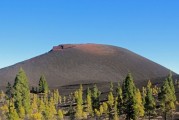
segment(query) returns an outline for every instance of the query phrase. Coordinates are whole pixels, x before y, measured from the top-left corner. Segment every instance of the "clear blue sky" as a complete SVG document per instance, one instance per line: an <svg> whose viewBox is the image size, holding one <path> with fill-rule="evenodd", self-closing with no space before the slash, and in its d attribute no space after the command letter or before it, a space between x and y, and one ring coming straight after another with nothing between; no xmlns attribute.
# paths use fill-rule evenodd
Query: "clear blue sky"
<svg viewBox="0 0 179 120"><path fill-rule="evenodd" d="M179 73L179 0L104 0L29 0L0 0L0 68L11 65L16 63L33 57L49 51L52 47L52 46L64 43L94 43L109 44L127 48L160 64L178 73Z"/></svg>

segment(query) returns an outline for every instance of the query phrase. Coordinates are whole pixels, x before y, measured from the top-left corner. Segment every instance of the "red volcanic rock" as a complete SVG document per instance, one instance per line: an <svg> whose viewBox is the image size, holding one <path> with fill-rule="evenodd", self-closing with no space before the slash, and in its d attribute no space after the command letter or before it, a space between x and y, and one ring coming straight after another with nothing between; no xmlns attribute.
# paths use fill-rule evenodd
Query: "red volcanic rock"
<svg viewBox="0 0 179 120"><path fill-rule="evenodd" d="M84 44L86 45L82 44L82 45L78 45L77 44L76 49L82 50L81 51L93 54L102 55L106 55L115 54L113 53L117 51L108 46L96 44Z"/></svg>
<svg viewBox="0 0 179 120"><path fill-rule="evenodd" d="M72 48L77 49L81 51L93 54L101 55L105 55L112 54L117 51L113 50L115 49L111 49L111 47L103 45L97 44L75 44L77 45L69 44L66 44L62 45L54 46L52 49L52 51L59 51L65 49Z"/></svg>
<svg viewBox="0 0 179 120"><path fill-rule="evenodd" d="M57 51L70 48L75 47L75 45L69 44L64 44L66 45L62 45L54 46L52 49L52 51Z"/></svg>
<svg viewBox="0 0 179 120"><path fill-rule="evenodd" d="M55 51L62 50L63 48L63 46L54 46L52 50Z"/></svg>

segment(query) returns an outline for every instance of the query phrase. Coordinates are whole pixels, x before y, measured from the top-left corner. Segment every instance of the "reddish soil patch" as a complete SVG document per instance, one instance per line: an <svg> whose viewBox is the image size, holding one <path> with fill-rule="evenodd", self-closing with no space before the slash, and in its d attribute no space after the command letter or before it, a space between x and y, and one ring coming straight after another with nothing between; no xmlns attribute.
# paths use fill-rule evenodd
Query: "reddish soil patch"
<svg viewBox="0 0 179 120"><path fill-rule="evenodd" d="M83 45L79 45L75 46L75 48L81 50L81 51L93 54L102 55L108 55L112 54L116 52L115 50L110 48L110 47L102 45L96 44L81 44Z"/></svg>

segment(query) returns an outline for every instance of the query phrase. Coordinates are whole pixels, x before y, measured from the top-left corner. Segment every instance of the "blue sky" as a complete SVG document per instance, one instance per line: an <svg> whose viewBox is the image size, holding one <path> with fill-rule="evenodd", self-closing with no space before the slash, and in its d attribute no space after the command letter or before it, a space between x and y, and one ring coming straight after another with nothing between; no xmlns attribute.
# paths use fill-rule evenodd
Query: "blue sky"
<svg viewBox="0 0 179 120"><path fill-rule="evenodd" d="M152 60L178 73L179 73L179 0L101 0L28 0L15 0L17 1L10 0L8 1L4 0L0 2L0 68L2 68L47 52L55 45L67 43L94 43L109 44L126 48Z"/></svg>

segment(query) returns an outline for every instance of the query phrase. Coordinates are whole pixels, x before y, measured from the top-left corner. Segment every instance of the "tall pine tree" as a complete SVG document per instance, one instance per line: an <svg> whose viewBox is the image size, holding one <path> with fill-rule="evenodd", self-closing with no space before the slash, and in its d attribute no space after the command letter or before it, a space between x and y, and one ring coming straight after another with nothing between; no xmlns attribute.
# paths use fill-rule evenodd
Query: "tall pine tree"
<svg viewBox="0 0 179 120"><path fill-rule="evenodd" d="M17 113L21 113L22 111L22 109L24 109L26 114L28 114L30 111L30 92L28 80L25 72L21 67L19 71L19 72L16 76L15 81L13 86L14 90L14 100L15 108L17 109Z"/></svg>
<svg viewBox="0 0 179 120"><path fill-rule="evenodd" d="M158 96L160 103L160 108L164 114L164 119L167 120L168 115L169 116L172 116L173 110L175 110L175 104L173 100L174 100L173 96L173 92L169 84L169 82L167 78L164 82L163 86L161 87L161 91Z"/></svg>
<svg viewBox="0 0 179 120"><path fill-rule="evenodd" d="M119 117L122 113L123 115L123 108L124 110L123 103L123 98L122 93L122 89L120 85L120 84L119 82L116 90L117 98L117 100L116 105L117 103L116 107L117 105L117 110Z"/></svg>
<svg viewBox="0 0 179 120"><path fill-rule="evenodd" d="M132 120L130 119L136 120L137 118L136 102L135 93L136 93L136 89L135 85L133 81L133 77L132 77L131 73L128 73L128 74L122 86L123 96L124 114L125 112L126 116L126 119L128 120Z"/></svg>
<svg viewBox="0 0 179 120"><path fill-rule="evenodd" d="M75 92L75 96L77 104L76 109L75 117L78 119L82 119L83 117L83 89L82 84L81 84L79 89Z"/></svg>
<svg viewBox="0 0 179 120"><path fill-rule="evenodd" d="M175 89L172 76L172 72L171 71L169 75L168 75L167 79L169 83L170 88L172 91L172 99L174 103L176 100Z"/></svg>
<svg viewBox="0 0 179 120"><path fill-rule="evenodd" d="M136 100L136 104L137 116L139 117L143 117L144 115L144 106L142 101L142 97L139 89L137 89L135 96Z"/></svg>
<svg viewBox="0 0 179 120"><path fill-rule="evenodd" d="M87 111L89 115L93 116L92 102L91 95L91 91L88 87L87 92L86 101L87 107Z"/></svg>
<svg viewBox="0 0 179 120"><path fill-rule="evenodd" d="M96 85L94 85L92 92L92 96L91 94L92 100L92 107L94 112L96 108L96 110L99 110L100 104L100 98L99 98L101 94L101 93L98 89Z"/></svg>
<svg viewBox="0 0 179 120"><path fill-rule="evenodd" d="M49 89L48 84L44 75L43 74L40 78L39 83L39 92L42 93L48 93Z"/></svg>
<svg viewBox="0 0 179 120"><path fill-rule="evenodd" d="M145 105L144 106L147 114L149 118L149 120L150 120L152 112L153 113L155 109L155 100L152 94L151 82L149 81L147 86L145 100Z"/></svg>

